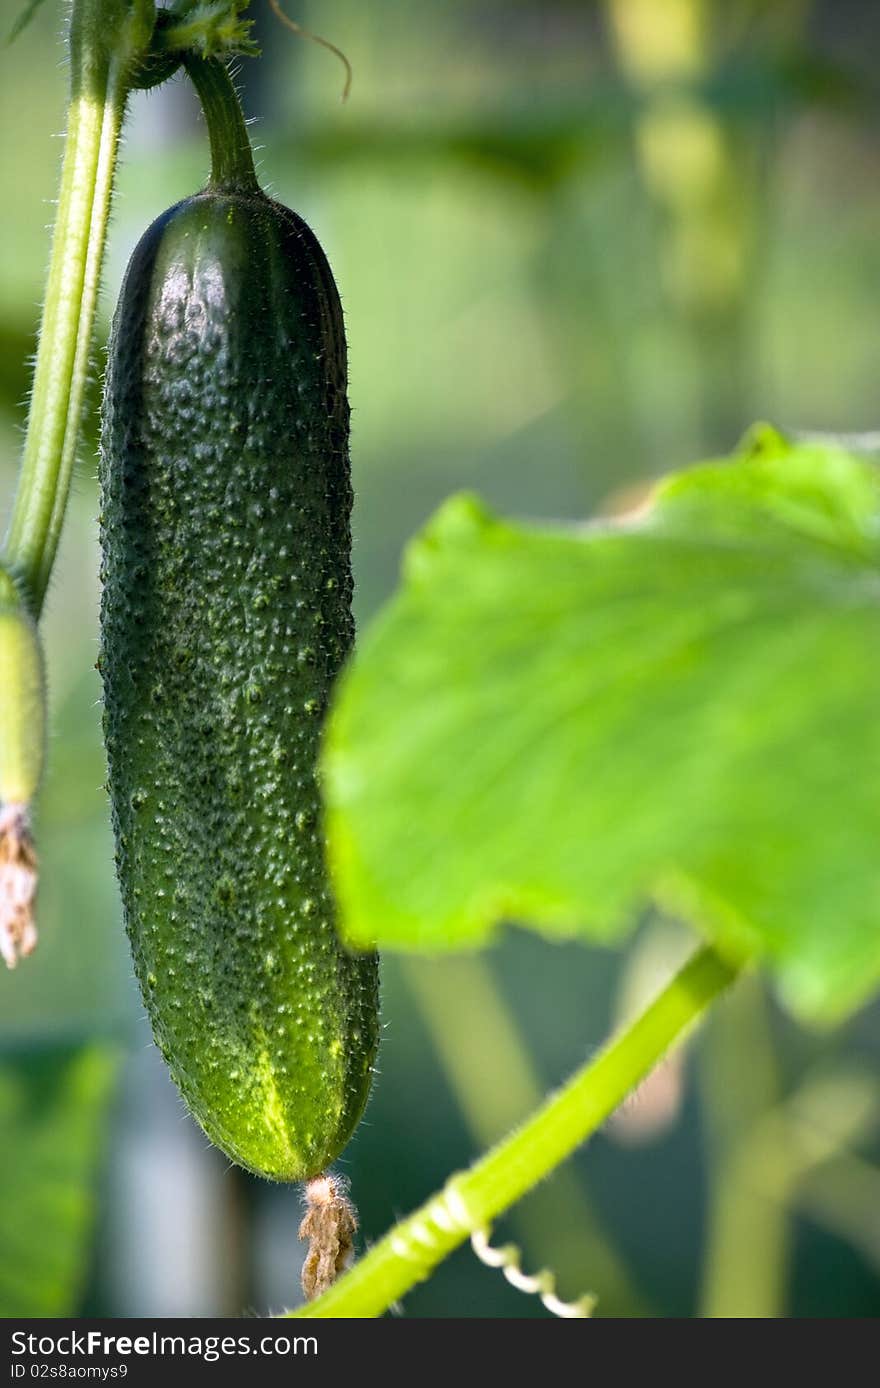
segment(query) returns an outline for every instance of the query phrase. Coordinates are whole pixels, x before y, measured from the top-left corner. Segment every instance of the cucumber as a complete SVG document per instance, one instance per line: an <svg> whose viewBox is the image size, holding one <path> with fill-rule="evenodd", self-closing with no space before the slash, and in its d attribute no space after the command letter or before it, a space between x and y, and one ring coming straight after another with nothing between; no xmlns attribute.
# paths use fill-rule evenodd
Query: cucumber
<svg viewBox="0 0 880 1388"><path fill-rule="evenodd" d="M35 796L42 776L46 741L45 718L44 665L41 646L34 622L26 610L9 574L0 567L0 669L3 673L0 683L0 805L28 806Z"/></svg>
<svg viewBox="0 0 880 1388"><path fill-rule="evenodd" d="M339 298L328 263L313 233L296 214L264 195L251 178L225 178L168 210L145 232L128 265L111 332L102 424L102 671L109 788L125 921L139 981L158 1045L194 1117L231 1159L258 1174L281 1181L303 1180L322 1172L345 1145L366 1103L378 1038L377 958L347 953L338 939L325 863L316 758L330 688L353 642L346 346Z"/></svg>
<svg viewBox="0 0 880 1388"><path fill-rule="evenodd" d="M31 805L39 786L46 751L44 666L41 643L34 624L9 573L0 566L0 788L0 956L10 970L38 944L34 912L37 887L37 860L30 824Z"/></svg>

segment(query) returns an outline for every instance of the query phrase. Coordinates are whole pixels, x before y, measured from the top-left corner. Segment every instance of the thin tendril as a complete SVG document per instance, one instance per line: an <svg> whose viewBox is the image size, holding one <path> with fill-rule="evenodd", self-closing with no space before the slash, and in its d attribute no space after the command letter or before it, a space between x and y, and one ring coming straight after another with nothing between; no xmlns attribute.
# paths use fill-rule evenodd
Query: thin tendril
<svg viewBox="0 0 880 1388"><path fill-rule="evenodd" d="M330 41L308 30L285 14L280 5L279 0L269 0L270 7L279 21L298 36L325 48L336 56L342 63L345 69L346 77L341 99L343 103L347 101L351 88L353 76L352 66L345 53Z"/></svg>
<svg viewBox="0 0 880 1388"><path fill-rule="evenodd" d="M572 1302L565 1302L557 1296L555 1276L550 1270L545 1268L533 1275L526 1274L522 1271L520 1250L515 1244L508 1244L499 1248L490 1244L487 1229L478 1229L471 1235L471 1244L475 1255L488 1267L501 1270L509 1283L516 1289L528 1295L537 1295L547 1310L561 1318L587 1318L591 1316L596 1303L596 1296L587 1294Z"/></svg>

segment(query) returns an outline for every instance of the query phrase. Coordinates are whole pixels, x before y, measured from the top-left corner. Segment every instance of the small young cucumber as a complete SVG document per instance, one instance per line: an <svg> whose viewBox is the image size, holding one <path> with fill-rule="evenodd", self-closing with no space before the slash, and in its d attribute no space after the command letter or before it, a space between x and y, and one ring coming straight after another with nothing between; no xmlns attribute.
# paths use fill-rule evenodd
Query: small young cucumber
<svg viewBox="0 0 880 1388"><path fill-rule="evenodd" d="M28 806L36 794L41 778L45 752L45 709L44 676L42 649L34 623L26 610L8 573L0 567L0 805Z"/></svg>
<svg viewBox="0 0 880 1388"><path fill-rule="evenodd" d="M266 1177L290 1182L319 1174L344 1146L366 1103L378 1036L377 959L347 954L337 937L325 862L315 758L329 691L352 642L346 350L340 302L326 258L307 225L253 185L209 188L171 208L148 229L129 263L112 329L105 394L102 451L102 669L110 791L124 912L138 977L159 1047L193 1113L208 1134L233 1160Z"/></svg>
<svg viewBox="0 0 880 1388"><path fill-rule="evenodd" d="M40 784L45 752L45 693L42 649L36 628L8 572L0 566L0 956L10 969L34 950L37 942L34 908L37 885L37 861L30 826L31 805Z"/></svg>

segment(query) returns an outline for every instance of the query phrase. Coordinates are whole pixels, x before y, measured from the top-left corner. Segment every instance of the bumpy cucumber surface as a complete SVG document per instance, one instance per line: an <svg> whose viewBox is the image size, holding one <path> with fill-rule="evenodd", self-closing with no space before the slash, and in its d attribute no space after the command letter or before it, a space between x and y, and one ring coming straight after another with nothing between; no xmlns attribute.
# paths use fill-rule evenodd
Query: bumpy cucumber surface
<svg viewBox="0 0 880 1388"><path fill-rule="evenodd" d="M297 215L259 193L209 190L172 207L147 230L130 261L112 329L105 395L102 452L102 669L110 791L125 918L138 977L158 1045L193 1113L213 1141L238 1163L275 1180L298 1180L320 1172L343 1148L365 1105L378 1036L377 958L347 954L337 938L324 854L315 758L330 687L352 642L346 349L340 304L329 266L313 234Z"/></svg>

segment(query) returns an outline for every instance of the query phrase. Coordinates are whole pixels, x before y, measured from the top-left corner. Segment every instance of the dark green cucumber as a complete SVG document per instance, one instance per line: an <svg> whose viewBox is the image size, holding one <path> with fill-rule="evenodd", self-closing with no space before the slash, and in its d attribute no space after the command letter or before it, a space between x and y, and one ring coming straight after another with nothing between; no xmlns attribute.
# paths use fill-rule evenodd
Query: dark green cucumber
<svg viewBox="0 0 880 1388"><path fill-rule="evenodd" d="M214 187L174 206L149 228L131 258L113 323L105 395L102 455L102 669L110 791L125 918L138 977L158 1044L192 1112L211 1139L238 1163L275 1180L303 1179L319 1173L343 1148L365 1105L378 1038L377 958L349 955L337 938L324 854L315 758L331 685L352 643L346 350L340 301L324 254L306 224L253 186Z"/></svg>

